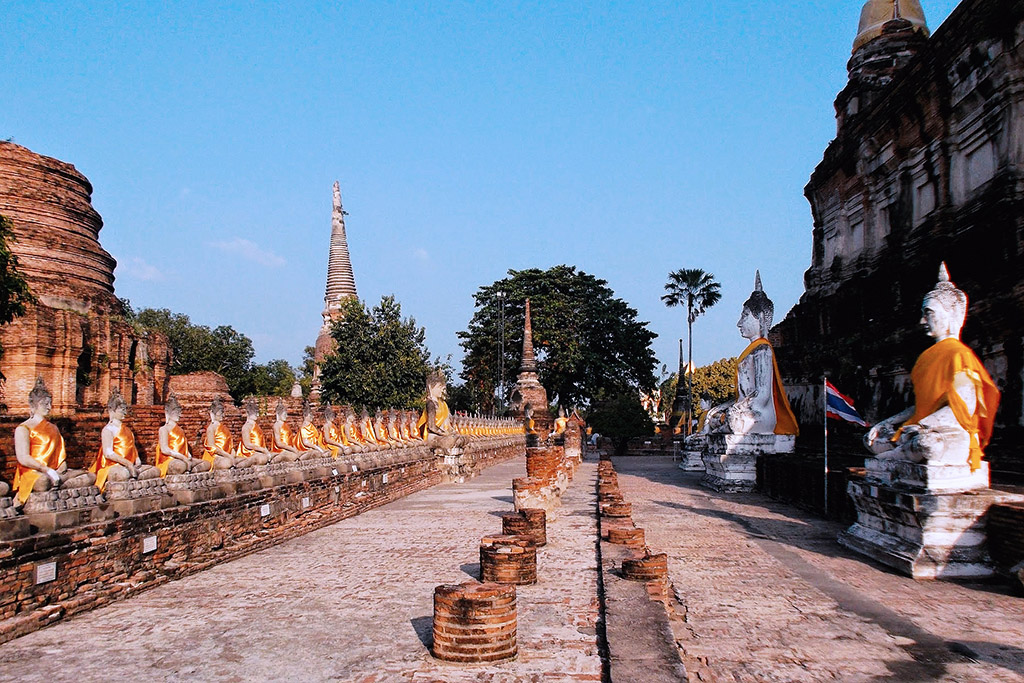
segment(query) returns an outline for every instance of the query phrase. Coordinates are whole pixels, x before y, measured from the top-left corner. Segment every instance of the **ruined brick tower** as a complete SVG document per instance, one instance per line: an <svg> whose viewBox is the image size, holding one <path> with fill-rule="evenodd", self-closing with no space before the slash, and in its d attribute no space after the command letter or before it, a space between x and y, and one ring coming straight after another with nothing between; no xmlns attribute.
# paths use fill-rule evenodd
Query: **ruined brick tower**
<svg viewBox="0 0 1024 683"><path fill-rule="evenodd" d="M163 403L170 354L165 336L159 333L140 334L125 318L123 305L114 293L114 259L101 246L98 238L103 221L91 204L92 185L73 165L37 154L11 142L0 142L0 213L13 222L12 250L19 259L20 269L37 300L22 316L0 329L0 339L5 350L0 369L7 378L3 388L3 401L13 415L27 413L27 397L38 376L43 378L53 395L53 410L56 415L71 415L84 408L99 409L114 388L137 404Z"/></svg>
<svg viewBox="0 0 1024 683"><path fill-rule="evenodd" d="M341 304L347 298L358 298L347 242L346 230L339 183L336 181L333 186L332 226L325 297L325 307L322 313L323 323L315 345L315 353L314 357L316 364L313 382L313 392L319 394L319 382L320 366L326 356L333 352L334 344L331 334L331 326L341 315Z"/></svg>
<svg viewBox="0 0 1024 683"><path fill-rule="evenodd" d="M526 404L532 405L534 417L539 432L546 433L551 427L553 422L551 418L546 390L541 384L537 372L537 364L533 345L530 300L526 299L522 360L516 387L512 397L513 411L518 418L522 418Z"/></svg>

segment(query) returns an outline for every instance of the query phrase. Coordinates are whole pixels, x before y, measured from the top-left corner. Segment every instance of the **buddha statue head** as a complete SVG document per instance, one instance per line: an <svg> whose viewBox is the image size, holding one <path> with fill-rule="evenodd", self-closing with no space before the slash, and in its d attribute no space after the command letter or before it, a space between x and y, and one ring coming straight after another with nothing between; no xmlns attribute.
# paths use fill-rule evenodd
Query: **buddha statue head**
<svg viewBox="0 0 1024 683"><path fill-rule="evenodd" d="M329 423L334 420L335 414L332 406L328 402L325 406L323 410L324 418L325 423Z"/></svg>
<svg viewBox="0 0 1024 683"><path fill-rule="evenodd" d="M209 411L210 413L211 421L220 423L223 419L224 415L224 408L223 403L220 397L217 397L212 400Z"/></svg>
<svg viewBox="0 0 1024 683"><path fill-rule="evenodd" d="M440 370L434 370L429 373L427 377L427 399L433 401L438 404L443 400L444 396L446 380L445 376Z"/></svg>
<svg viewBox="0 0 1024 683"><path fill-rule="evenodd" d="M257 419L259 412L258 404L255 397L249 397L244 401L243 406L248 421L254 421Z"/></svg>
<svg viewBox="0 0 1024 683"><path fill-rule="evenodd" d="M107 405L107 411L111 418L115 418L122 421L128 412L128 404L122 396L119 390L115 388L111 392Z"/></svg>
<svg viewBox="0 0 1024 683"><path fill-rule="evenodd" d="M52 407L52 396L46 387L42 377L38 377L36 382L29 394L28 400L30 411L33 416L37 415L44 417L48 414Z"/></svg>
<svg viewBox="0 0 1024 683"><path fill-rule="evenodd" d="M169 394L165 403L165 420L168 422L177 422L180 420L182 412L182 407L175 394Z"/></svg>
<svg viewBox="0 0 1024 683"><path fill-rule="evenodd" d="M284 400L279 399L275 409L275 413L277 421L282 422L286 421L287 417L287 408L283 401Z"/></svg>
<svg viewBox="0 0 1024 683"><path fill-rule="evenodd" d="M937 342L949 338L959 339L960 333L965 321L968 300L966 294L952 283L945 262L940 265L938 281L935 288L925 295L922 306L922 315L921 322L927 334Z"/></svg>
<svg viewBox="0 0 1024 683"><path fill-rule="evenodd" d="M367 406L363 406L360 415L360 422L365 424L369 422L370 418Z"/></svg>
<svg viewBox="0 0 1024 683"><path fill-rule="evenodd" d="M737 324L741 334L744 338L753 341L759 338L766 338L773 322L774 310L774 304L763 291L760 274L756 270L754 290L748 300L744 302L741 316Z"/></svg>
<svg viewBox="0 0 1024 683"><path fill-rule="evenodd" d="M310 424L313 420L313 411L311 403L307 399L303 403L303 424Z"/></svg>

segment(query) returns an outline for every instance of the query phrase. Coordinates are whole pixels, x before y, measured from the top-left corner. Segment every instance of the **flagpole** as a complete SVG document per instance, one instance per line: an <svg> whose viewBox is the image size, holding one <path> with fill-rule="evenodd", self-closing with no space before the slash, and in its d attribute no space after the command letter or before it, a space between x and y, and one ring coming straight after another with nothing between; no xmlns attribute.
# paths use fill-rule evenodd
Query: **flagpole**
<svg viewBox="0 0 1024 683"><path fill-rule="evenodd" d="M823 418L824 440L824 508L826 520L828 517L828 476L829 472L828 459L828 446L827 407L828 403L827 376L823 376Z"/></svg>

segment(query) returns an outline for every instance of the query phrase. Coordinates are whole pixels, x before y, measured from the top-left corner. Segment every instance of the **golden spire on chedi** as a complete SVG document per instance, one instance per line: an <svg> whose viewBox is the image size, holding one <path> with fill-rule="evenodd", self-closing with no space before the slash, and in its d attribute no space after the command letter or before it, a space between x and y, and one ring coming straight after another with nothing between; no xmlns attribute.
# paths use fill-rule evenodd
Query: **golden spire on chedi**
<svg viewBox="0 0 1024 683"><path fill-rule="evenodd" d="M902 19L910 22L913 27L927 37L929 32L920 0L868 0L862 9L858 32L853 44L854 53L864 45L883 34L883 28L887 23L896 19Z"/></svg>

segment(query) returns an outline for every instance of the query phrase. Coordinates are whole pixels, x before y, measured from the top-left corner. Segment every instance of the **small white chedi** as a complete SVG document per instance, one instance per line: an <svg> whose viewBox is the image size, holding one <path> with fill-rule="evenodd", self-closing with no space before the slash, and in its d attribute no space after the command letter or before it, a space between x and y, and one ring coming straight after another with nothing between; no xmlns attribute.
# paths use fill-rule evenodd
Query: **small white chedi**
<svg viewBox="0 0 1024 683"><path fill-rule="evenodd" d="M794 450L798 426L788 401L772 347L767 338L774 317L774 305L764 292L759 272L756 273L753 293L744 304L737 326L742 337L750 342L739 357L736 381L737 399L712 408L705 417L701 432L687 440L687 450L701 449L705 473L703 483L713 489L724 491L751 490L756 482L756 461L758 455L770 453L788 453Z"/></svg>
<svg viewBox="0 0 1024 683"><path fill-rule="evenodd" d="M857 511L857 522L839 536L840 543L917 578L982 577L993 573L985 550L985 516L991 504L1019 496L989 490L989 465L981 459L991 434L1001 394L975 353L958 339L966 317L967 295L951 282L947 268L941 264L937 286L923 298L921 324L934 342L917 360L911 374L914 392L914 405L874 426L865 437L865 444L874 456L865 460L865 479L849 481L848 492Z"/></svg>

